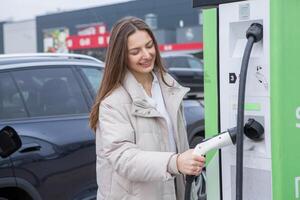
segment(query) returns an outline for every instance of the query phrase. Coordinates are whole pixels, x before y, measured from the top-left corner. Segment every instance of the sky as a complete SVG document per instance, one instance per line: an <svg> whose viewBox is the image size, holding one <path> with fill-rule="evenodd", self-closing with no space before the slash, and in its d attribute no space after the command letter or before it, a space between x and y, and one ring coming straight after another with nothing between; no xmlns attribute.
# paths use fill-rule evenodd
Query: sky
<svg viewBox="0 0 300 200"><path fill-rule="evenodd" d="M131 0L0 0L1 3L0 8L0 21L20 21L30 19L34 19L35 16L39 15L43 15L48 13L52 13L66 11L92 7L111 4L130 1Z"/></svg>

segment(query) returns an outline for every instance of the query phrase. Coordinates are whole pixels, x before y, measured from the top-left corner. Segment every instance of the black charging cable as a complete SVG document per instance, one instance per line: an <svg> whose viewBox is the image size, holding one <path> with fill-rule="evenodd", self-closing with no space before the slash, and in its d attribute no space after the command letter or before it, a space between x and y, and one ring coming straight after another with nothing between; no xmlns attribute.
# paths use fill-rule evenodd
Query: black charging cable
<svg viewBox="0 0 300 200"><path fill-rule="evenodd" d="M247 41L246 47L243 56L240 73L239 88L238 95L237 128L237 137L236 146L237 150L236 155L236 200L243 200L243 144L244 114L245 94L245 90L247 74L247 70L250 56L252 48L254 43L259 42L263 37L263 26L258 23L253 23L249 28L246 33Z"/></svg>
<svg viewBox="0 0 300 200"><path fill-rule="evenodd" d="M190 200L191 198L191 192L192 184L196 177L192 175L188 175L186 176L186 180L185 195L185 200Z"/></svg>

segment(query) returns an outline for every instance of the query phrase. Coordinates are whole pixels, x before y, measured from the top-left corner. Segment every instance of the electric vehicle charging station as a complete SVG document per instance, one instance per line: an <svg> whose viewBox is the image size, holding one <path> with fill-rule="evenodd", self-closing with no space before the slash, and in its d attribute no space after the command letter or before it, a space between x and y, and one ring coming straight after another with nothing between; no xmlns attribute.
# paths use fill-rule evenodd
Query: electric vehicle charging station
<svg viewBox="0 0 300 200"><path fill-rule="evenodd" d="M298 60L300 49L300 29L297 24L300 17L300 1L296 0L285 1L281 0L252 0L248 1L220 0L193 0L193 7L204 7L204 68L205 72L204 83L205 119L205 126L206 138L215 133L225 131L230 128L236 126L239 76L243 55L247 41L246 32L251 23L259 23L263 25L263 40L254 44L249 61L248 73L246 86L245 109L245 121L249 118L253 118L262 124L265 130L264 139L255 142L245 137L244 141L243 194L244 199L259 200L281 200L300 199L300 157L298 153L300 149L300 94L297 89L300 78L300 70ZM230 200L235 199L236 169L236 146L226 146L219 151L209 152L206 159L207 181L207 200Z"/></svg>

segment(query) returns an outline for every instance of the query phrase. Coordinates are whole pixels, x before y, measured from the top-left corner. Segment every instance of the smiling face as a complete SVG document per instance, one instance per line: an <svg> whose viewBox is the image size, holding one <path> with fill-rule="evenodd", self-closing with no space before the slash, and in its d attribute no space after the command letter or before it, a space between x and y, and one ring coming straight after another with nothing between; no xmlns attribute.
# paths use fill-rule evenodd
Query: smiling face
<svg viewBox="0 0 300 200"><path fill-rule="evenodd" d="M143 30L138 30L128 37L127 48L128 46L128 67L131 72L137 77L141 77L148 76L153 69L156 55L156 52L153 40L147 32Z"/></svg>

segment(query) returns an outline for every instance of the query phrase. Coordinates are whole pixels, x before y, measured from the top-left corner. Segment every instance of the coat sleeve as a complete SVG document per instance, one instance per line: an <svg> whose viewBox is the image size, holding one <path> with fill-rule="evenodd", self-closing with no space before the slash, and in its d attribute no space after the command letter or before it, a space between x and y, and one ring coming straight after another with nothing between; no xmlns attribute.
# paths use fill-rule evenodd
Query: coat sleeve
<svg viewBox="0 0 300 200"><path fill-rule="evenodd" d="M102 102L99 113L99 125L100 131L98 132L100 140L95 143L101 143L102 156L108 159L115 171L120 175L131 181L151 181L168 180L173 176L167 171L177 172L176 162L174 165L174 152L166 152L144 151L139 148L135 143L135 133L128 118L116 108Z"/></svg>

